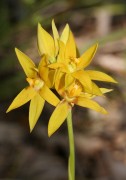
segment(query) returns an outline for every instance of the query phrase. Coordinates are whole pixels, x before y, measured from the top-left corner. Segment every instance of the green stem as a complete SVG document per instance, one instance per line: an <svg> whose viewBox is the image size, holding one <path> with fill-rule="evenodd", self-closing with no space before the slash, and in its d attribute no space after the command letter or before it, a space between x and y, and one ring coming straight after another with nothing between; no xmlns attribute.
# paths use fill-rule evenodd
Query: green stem
<svg viewBox="0 0 126 180"><path fill-rule="evenodd" d="M74 143L74 137L73 132L72 117L72 112L70 111L67 118L68 135L69 137L69 144L70 152L68 164L68 172L69 180L75 180L75 158Z"/></svg>

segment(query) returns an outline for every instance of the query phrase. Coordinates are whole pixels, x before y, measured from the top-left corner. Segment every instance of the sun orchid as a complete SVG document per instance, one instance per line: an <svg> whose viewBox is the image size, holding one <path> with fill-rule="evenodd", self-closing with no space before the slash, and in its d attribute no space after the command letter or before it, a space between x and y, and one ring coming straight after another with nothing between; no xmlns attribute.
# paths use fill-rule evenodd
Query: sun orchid
<svg viewBox="0 0 126 180"><path fill-rule="evenodd" d="M20 92L13 101L11 105L9 107L7 111L8 112L12 110L21 106L31 100L30 104L29 113L29 119L30 131L32 131L41 113L44 106L45 101L46 101L52 105L55 106L59 103L59 100L55 95L48 87L44 81L43 78L42 74L40 70L42 67L42 65L46 58L47 57L43 56L37 69L33 61L26 55L16 48L15 50L19 61L27 77L26 79L29 85Z"/></svg>

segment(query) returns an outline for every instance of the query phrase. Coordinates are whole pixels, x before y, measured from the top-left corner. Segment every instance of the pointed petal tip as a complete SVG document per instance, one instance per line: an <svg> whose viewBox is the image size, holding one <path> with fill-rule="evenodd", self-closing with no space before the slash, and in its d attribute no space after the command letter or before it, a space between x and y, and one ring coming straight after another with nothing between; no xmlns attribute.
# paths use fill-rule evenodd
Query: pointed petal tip
<svg viewBox="0 0 126 180"><path fill-rule="evenodd" d="M68 23L67 22L66 27L70 28Z"/></svg>
<svg viewBox="0 0 126 180"><path fill-rule="evenodd" d="M41 25L38 21L38 27L41 26Z"/></svg>
<svg viewBox="0 0 126 180"><path fill-rule="evenodd" d="M68 23L67 23L65 27L67 30L68 28L69 34L71 30L70 31L70 27Z"/></svg>
<svg viewBox="0 0 126 180"><path fill-rule="evenodd" d="M114 90L115 89L109 89L108 93L109 92L110 92ZM118 82L117 81L117 83L118 83Z"/></svg>
<svg viewBox="0 0 126 180"><path fill-rule="evenodd" d="M48 124L48 137L50 138L55 132L56 131L52 131L49 126Z"/></svg>
<svg viewBox="0 0 126 180"><path fill-rule="evenodd" d="M15 52L17 56L18 56L18 55L23 53L24 55L24 53L17 48L15 46Z"/></svg>
<svg viewBox="0 0 126 180"><path fill-rule="evenodd" d="M109 75L108 75L111 79L112 80L107 82L110 82L118 84L118 83L114 78Z"/></svg>
<svg viewBox="0 0 126 180"><path fill-rule="evenodd" d="M107 93L113 91L115 89L109 89L104 93ZM117 83L118 83L118 82L117 81Z"/></svg>
<svg viewBox="0 0 126 180"><path fill-rule="evenodd" d="M95 44L98 48L99 43L97 42Z"/></svg>
<svg viewBox="0 0 126 180"><path fill-rule="evenodd" d="M14 109L14 108L11 107L11 104L6 111L6 113L7 113Z"/></svg>
<svg viewBox="0 0 126 180"><path fill-rule="evenodd" d="M102 107L101 113L106 114L107 116L108 112L103 108Z"/></svg>
<svg viewBox="0 0 126 180"><path fill-rule="evenodd" d="M105 97L106 97L104 94L108 93L113 91L113 89L101 88L100 89L102 93L102 96Z"/></svg>
<svg viewBox="0 0 126 180"><path fill-rule="evenodd" d="M118 83L115 79L111 77L111 82L114 83L118 84Z"/></svg>
<svg viewBox="0 0 126 180"><path fill-rule="evenodd" d="M10 112L10 111L9 107L6 111L6 113Z"/></svg>
<svg viewBox="0 0 126 180"><path fill-rule="evenodd" d="M32 133L33 129L33 128L30 127L30 133Z"/></svg>
<svg viewBox="0 0 126 180"><path fill-rule="evenodd" d="M39 32L42 27L40 23L38 23L38 30Z"/></svg>
<svg viewBox="0 0 126 180"><path fill-rule="evenodd" d="M104 107L100 106L100 108L101 108L99 112L105 115L109 114L108 113L108 112Z"/></svg>
<svg viewBox="0 0 126 180"><path fill-rule="evenodd" d="M64 30L66 30L70 32L70 27L68 23L67 22L64 28Z"/></svg>
<svg viewBox="0 0 126 180"><path fill-rule="evenodd" d="M55 23L54 18L52 20L52 24Z"/></svg>
<svg viewBox="0 0 126 180"><path fill-rule="evenodd" d="M50 133L48 130L48 137L50 138L53 133Z"/></svg>
<svg viewBox="0 0 126 180"><path fill-rule="evenodd" d="M16 53L20 50L19 49L15 47L15 51Z"/></svg>
<svg viewBox="0 0 126 180"><path fill-rule="evenodd" d="M95 47L95 54L98 48L99 44L99 43L97 41L95 44L90 47Z"/></svg>
<svg viewBox="0 0 126 180"><path fill-rule="evenodd" d="M119 84L118 83L115 79L114 80L113 78L113 83Z"/></svg>
<svg viewBox="0 0 126 180"><path fill-rule="evenodd" d="M34 126L30 124L29 123L30 128L30 132L31 134L34 128Z"/></svg>

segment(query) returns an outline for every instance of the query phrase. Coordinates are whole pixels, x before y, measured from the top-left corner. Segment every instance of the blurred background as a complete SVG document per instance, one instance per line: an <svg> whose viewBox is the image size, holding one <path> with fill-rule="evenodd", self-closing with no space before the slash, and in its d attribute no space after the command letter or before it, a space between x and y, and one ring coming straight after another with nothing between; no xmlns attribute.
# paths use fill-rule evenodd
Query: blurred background
<svg viewBox="0 0 126 180"><path fill-rule="evenodd" d="M118 85L103 83L99 84L104 87L112 88L115 90L108 94L106 98L98 98L97 101L107 109L109 113L108 115L102 115L91 110L78 107L74 107L73 114L73 119L75 138L76 162L76 180L126 180L126 0L61 0L1 0L0 3L0 179L24 179L47 180L67 180L67 164L69 152L66 122L50 139L47 135L47 128L48 120L53 109L50 105L46 104L43 112L35 128L31 134L29 133L28 116L29 103L7 114L5 112L15 96L27 85L24 73L20 66L14 51L15 46L29 56L37 63L39 60L36 37L37 37L37 25L39 21L44 28L51 33L51 21L53 17L60 32L68 22L75 36L77 44L81 53L94 43L99 41L99 47L96 55L91 64L90 68L103 71L113 76L119 82Z"/></svg>

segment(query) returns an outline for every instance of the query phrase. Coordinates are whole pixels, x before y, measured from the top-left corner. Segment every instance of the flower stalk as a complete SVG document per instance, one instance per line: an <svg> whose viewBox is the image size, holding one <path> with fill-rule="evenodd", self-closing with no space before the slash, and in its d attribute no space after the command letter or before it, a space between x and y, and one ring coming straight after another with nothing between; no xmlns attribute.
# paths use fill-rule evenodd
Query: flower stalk
<svg viewBox="0 0 126 180"><path fill-rule="evenodd" d="M73 127L72 120L72 112L71 109L67 117L67 124L68 130L69 144L69 152L70 150L68 165L68 174L69 180L75 180L75 156L74 141Z"/></svg>

